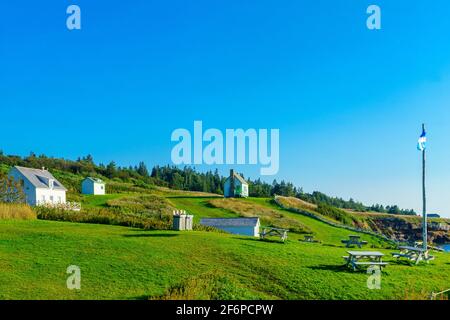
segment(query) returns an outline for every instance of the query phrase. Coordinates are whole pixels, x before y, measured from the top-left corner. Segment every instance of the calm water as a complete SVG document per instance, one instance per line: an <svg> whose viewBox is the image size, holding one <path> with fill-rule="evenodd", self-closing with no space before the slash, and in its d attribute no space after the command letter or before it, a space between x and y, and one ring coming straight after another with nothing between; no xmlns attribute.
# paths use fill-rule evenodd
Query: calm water
<svg viewBox="0 0 450 320"><path fill-rule="evenodd" d="M450 252L450 244L446 244L441 246L439 246L445 250L445 251Z"/></svg>

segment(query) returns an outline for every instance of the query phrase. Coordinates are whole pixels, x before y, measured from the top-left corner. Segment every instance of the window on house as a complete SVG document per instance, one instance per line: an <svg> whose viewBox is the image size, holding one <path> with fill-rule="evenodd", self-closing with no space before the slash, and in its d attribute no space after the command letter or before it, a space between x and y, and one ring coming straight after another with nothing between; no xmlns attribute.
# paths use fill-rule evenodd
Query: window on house
<svg viewBox="0 0 450 320"><path fill-rule="evenodd" d="M46 199L45 195L42 195L42 202L45 203Z"/></svg>
<svg viewBox="0 0 450 320"><path fill-rule="evenodd" d="M52 196L50 196L50 202L54 203L52 202L54 202L54 197Z"/></svg>

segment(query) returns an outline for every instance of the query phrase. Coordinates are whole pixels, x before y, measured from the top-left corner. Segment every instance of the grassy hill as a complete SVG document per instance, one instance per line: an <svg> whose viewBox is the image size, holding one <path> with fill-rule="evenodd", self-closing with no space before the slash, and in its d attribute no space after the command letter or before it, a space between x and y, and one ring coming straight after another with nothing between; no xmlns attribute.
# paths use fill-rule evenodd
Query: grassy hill
<svg viewBox="0 0 450 320"><path fill-rule="evenodd" d="M360 212L352 210L345 210L332 207L324 204L314 205L294 197L277 197L277 203L283 207L294 211L312 215L322 220L330 222L332 224L336 224L382 234L397 241L406 242L411 242L420 239L422 230L422 218L417 216L407 215L401 215L372 212ZM434 228L432 223L450 224L450 219L429 219L428 234L431 241L446 242L450 242L450 234L447 232L443 232Z"/></svg>
<svg viewBox="0 0 450 320"><path fill-rule="evenodd" d="M338 246L303 243L292 239L285 244L259 241L251 238L212 232L145 231L126 227L46 221L10 221L0 221L0 299L153 299L176 298L205 299L397 299L427 298L429 292L444 289L449 284L450 260L448 254L438 253L435 262L414 267L393 261L382 274L382 290L369 290L366 285L367 275L362 272L353 272L344 268L342 257L347 249ZM81 268L82 286L80 291L71 291L66 288L66 268L70 265L77 265Z"/></svg>
<svg viewBox="0 0 450 320"><path fill-rule="evenodd" d="M316 205L294 198L285 197L277 198L280 202L270 198L226 199L216 194L176 190L140 181L103 178L107 181L109 195L93 196L80 195L78 186L83 176L62 170L55 170L54 175L69 187L68 199L82 203L82 212L72 212L48 209L36 209L38 220L23 207L25 220L0 220L0 299L427 299L431 291L447 290L450 283L450 257L448 253L435 253L436 261L414 267L391 258L392 243L378 236L346 229L345 226L382 230L381 226L374 224L381 217L397 219L391 215L361 214L320 204ZM355 233L368 242L368 247L385 253L389 266L382 272L382 290L368 290L367 285L367 273L348 271L342 258L347 250L340 241ZM198 227L201 217L242 217L259 216L263 225L290 229L286 244L275 241L260 241L254 238L232 235ZM177 232L170 230L173 209L181 209L195 215L195 232ZM66 268L71 265L81 266L82 288L79 292L66 289ZM306 243L299 241L306 234L313 234L320 243ZM9 206L4 218L21 216L12 214ZM1 165L0 171L7 172L9 166ZM397 217L406 221L411 218Z"/></svg>

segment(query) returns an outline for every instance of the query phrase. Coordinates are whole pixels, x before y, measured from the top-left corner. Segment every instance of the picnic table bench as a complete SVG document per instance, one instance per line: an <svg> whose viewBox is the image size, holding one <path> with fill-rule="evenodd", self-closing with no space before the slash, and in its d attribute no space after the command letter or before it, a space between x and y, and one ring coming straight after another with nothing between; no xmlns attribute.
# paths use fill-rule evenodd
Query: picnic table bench
<svg viewBox="0 0 450 320"><path fill-rule="evenodd" d="M260 234L260 238L261 240L265 239L269 236L278 236L282 242L286 242L284 241L287 240L288 236L288 229L284 229L268 227L264 227L262 232Z"/></svg>
<svg viewBox="0 0 450 320"><path fill-rule="evenodd" d="M313 235L304 235L304 239L299 241L314 243L318 242L318 240L315 240Z"/></svg>
<svg viewBox="0 0 450 320"><path fill-rule="evenodd" d="M423 248L408 246L399 246L400 252L396 253L392 253L393 257L398 259L401 258L405 258L409 260L417 265L420 261L425 261L428 263L429 261L434 259L434 256L432 256L428 255L428 250L423 249Z"/></svg>
<svg viewBox="0 0 450 320"><path fill-rule="evenodd" d="M346 261L346 265L352 268L355 272L359 267L366 266L379 266L380 270L388 264L387 262L383 262L381 258L385 255L379 252L373 251L347 251L348 255L343 257Z"/></svg>
<svg viewBox="0 0 450 320"><path fill-rule="evenodd" d="M442 248L436 247L428 244L427 247L429 249L436 251L444 252L445 250ZM414 247L419 247L420 249L423 245L423 241L415 241L414 243Z"/></svg>
<svg viewBox="0 0 450 320"><path fill-rule="evenodd" d="M357 235L349 235L349 239L341 240L342 243L346 244L347 249L348 248L354 245L358 246L360 249L362 246L367 244L367 241L361 241L360 239L361 237Z"/></svg>

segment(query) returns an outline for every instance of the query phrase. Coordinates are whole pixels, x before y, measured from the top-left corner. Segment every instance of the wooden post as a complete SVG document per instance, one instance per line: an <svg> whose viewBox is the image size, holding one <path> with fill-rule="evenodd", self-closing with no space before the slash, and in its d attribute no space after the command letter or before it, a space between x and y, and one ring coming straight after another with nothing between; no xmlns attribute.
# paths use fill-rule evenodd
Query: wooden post
<svg viewBox="0 0 450 320"><path fill-rule="evenodd" d="M426 148L423 148L422 153L422 184L423 216L423 249L427 251L427 223L426 204L426 187L425 183L426 173ZM425 132L425 126L423 123L422 126L423 132Z"/></svg>

